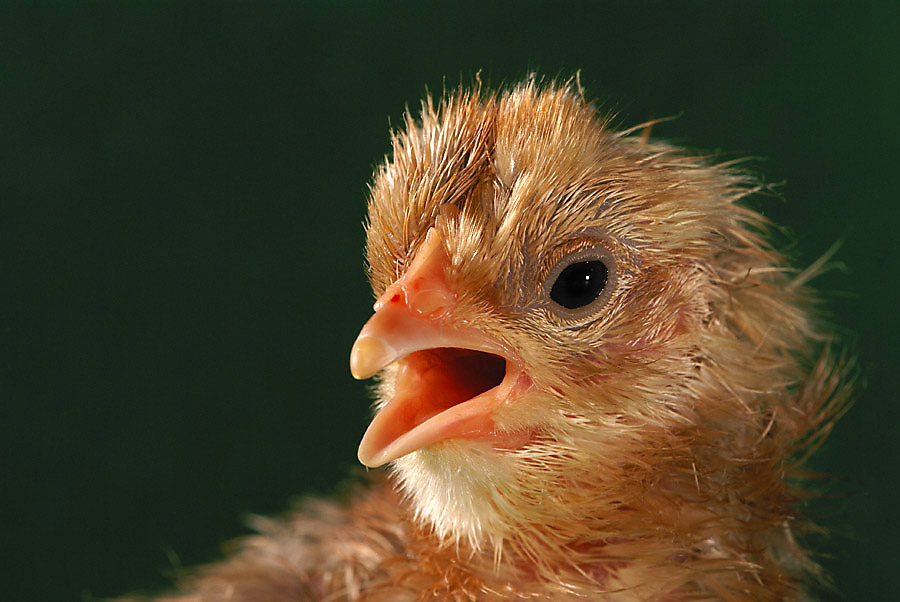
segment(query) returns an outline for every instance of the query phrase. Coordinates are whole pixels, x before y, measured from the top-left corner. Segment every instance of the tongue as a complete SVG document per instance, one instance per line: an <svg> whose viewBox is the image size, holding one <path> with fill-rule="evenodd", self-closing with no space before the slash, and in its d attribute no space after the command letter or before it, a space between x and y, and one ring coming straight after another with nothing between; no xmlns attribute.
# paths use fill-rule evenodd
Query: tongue
<svg viewBox="0 0 900 602"><path fill-rule="evenodd" d="M439 348L420 351L412 354L405 359L397 376L396 387L398 395L416 394L422 411L416 418L415 423L420 423L434 415L457 404L472 398L500 384L505 372L505 360L497 356L473 350L450 348Z"/></svg>

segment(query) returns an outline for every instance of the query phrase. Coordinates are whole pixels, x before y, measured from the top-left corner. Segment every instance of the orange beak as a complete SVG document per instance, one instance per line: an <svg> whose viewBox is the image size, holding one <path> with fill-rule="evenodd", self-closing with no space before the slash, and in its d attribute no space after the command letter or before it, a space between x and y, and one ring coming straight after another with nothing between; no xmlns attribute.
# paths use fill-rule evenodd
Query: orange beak
<svg viewBox="0 0 900 602"><path fill-rule="evenodd" d="M376 467L428 446L447 440L462 438L491 439L495 433L493 415L496 409L509 398L523 374L515 354L481 331L453 320L458 298L449 281L450 261L437 231L431 229L405 274L387 289L374 305L374 314L363 327L351 350L350 371L356 379L369 378L393 362L399 363L394 386L394 396L379 410L362 439L358 453L359 460L366 466Z"/></svg>

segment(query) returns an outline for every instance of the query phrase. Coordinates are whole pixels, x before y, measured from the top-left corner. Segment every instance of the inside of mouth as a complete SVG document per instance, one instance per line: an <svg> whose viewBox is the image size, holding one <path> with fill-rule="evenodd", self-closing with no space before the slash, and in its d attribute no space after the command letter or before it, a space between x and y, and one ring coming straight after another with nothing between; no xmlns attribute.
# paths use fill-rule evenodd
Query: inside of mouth
<svg viewBox="0 0 900 602"><path fill-rule="evenodd" d="M435 348L414 352L402 360L396 383L396 396L408 398L411 423L417 425L450 408L475 397L499 385L504 379L506 372L506 360L501 356L479 351L457 348Z"/></svg>

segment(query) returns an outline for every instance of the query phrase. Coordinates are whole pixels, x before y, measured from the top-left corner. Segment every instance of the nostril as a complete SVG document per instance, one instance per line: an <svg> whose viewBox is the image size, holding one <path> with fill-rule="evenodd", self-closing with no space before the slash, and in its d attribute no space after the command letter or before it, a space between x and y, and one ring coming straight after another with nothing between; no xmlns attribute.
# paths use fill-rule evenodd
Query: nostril
<svg viewBox="0 0 900 602"><path fill-rule="evenodd" d="M442 291L433 289L417 290L410 298L409 304L411 309L418 315L430 315L439 313L445 310L447 303L447 297Z"/></svg>

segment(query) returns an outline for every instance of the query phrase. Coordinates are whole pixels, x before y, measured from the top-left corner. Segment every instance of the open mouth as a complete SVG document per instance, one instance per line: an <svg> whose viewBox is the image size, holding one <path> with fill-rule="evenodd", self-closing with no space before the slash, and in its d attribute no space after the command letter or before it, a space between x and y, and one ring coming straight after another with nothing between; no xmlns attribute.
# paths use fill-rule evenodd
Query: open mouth
<svg viewBox="0 0 900 602"><path fill-rule="evenodd" d="M406 394L412 395L414 400L409 401L411 424L415 426L452 407L475 397L501 384L506 373L506 360L500 356L475 350L458 348L437 348L417 351L403 359L397 376L396 387L398 396Z"/></svg>
<svg viewBox="0 0 900 602"><path fill-rule="evenodd" d="M507 429L497 428L495 417L511 398L517 398L530 388L531 382L516 351L486 330L454 316L459 301L448 276L452 271L452 264L435 229L431 227L405 272L379 296L373 307L374 313L362 328L350 352L350 370L356 379L366 379L394 364L392 397L382 405L369 426L359 446L358 457L365 466L376 467L437 443L465 438L485 440L496 446L506 446L514 442Z"/></svg>
<svg viewBox="0 0 900 602"><path fill-rule="evenodd" d="M368 466L377 466L442 440L465 438L489 438L495 430L491 416L496 406L508 397L520 374L517 366L500 355L472 349L452 347L439 347L415 351L399 360L399 368L396 376L394 396L377 414L364 437L359 450L360 459Z"/></svg>

